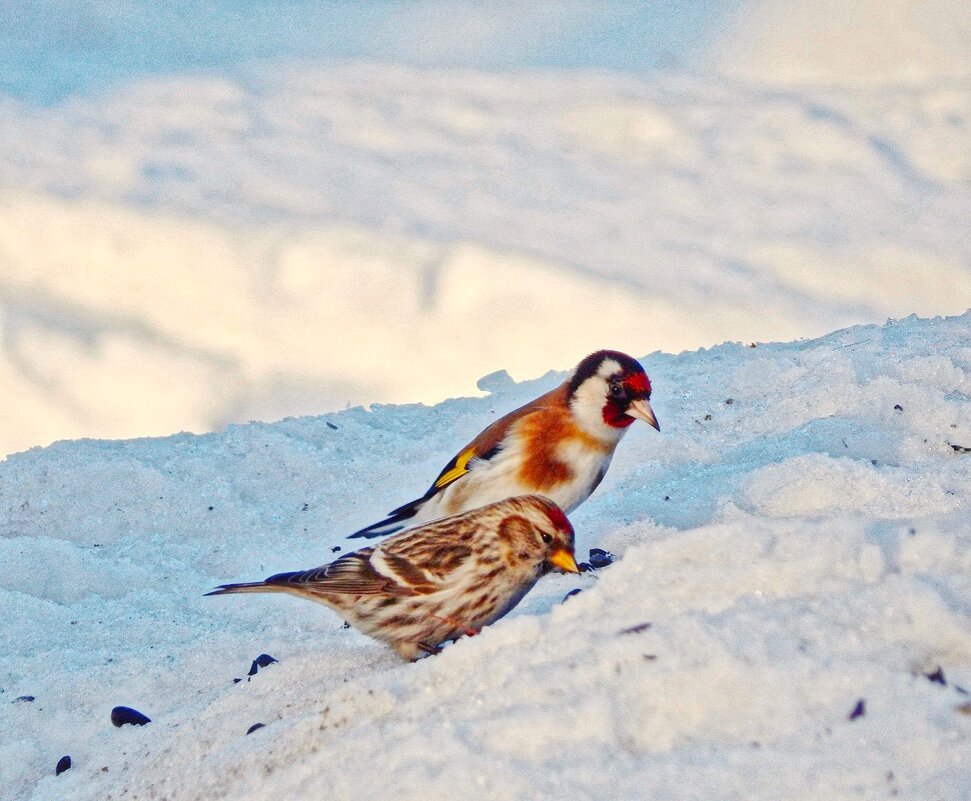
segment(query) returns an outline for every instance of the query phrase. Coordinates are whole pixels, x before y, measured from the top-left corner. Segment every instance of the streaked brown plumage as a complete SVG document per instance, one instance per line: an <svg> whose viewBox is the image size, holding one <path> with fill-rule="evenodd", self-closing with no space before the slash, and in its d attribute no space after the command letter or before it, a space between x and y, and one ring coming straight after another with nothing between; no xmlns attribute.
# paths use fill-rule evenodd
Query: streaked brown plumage
<svg viewBox="0 0 971 801"><path fill-rule="evenodd" d="M540 496L519 496L408 530L369 547L346 555L329 564L305 571L277 574L261 582L223 585L208 595L249 592L286 592L328 605L364 633L390 644L404 659L415 659L423 653L434 653L442 643L476 631L502 617L513 608L543 574L551 569L579 573L573 554L573 528L558 505Z"/></svg>
<svg viewBox="0 0 971 801"><path fill-rule="evenodd" d="M423 496L392 510L387 517L356 532L351 537L379 537L410 525L466 511L505 498L528 494L540 494L553 500L568 514L592 493L605 475L615 449L627 429L638 418L659 429L650 401L651 384L642 366L627 354L604 350L586 357L563 384L493 422L452 458Z"/></svg>

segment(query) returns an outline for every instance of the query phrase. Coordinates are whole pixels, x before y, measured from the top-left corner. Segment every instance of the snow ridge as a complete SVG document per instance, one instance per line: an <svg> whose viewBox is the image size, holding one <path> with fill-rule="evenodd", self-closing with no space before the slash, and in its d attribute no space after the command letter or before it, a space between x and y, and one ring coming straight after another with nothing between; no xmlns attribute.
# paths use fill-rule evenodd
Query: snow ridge
<svg viewBox="0 0 971 801"><path fill-rule="evenodd" d="M971 311L959 317L902 320L841 330L816 340L783 344L729 344L697 352L645 356L664 433L636 426L622 444L604 484L573 516L581 549L604 545L620 557L614 565L583 577L547 576L511 616L429 660L403 665L387 649L349 630L325 609L289 598L202 598L214 584L318 564L353 546L341 537L414 494L470 435L501 413L561 380L561 373L518 384L490 377L487 396L426 406L356 408L325 416L234 426L219 434L112 442L64 442L9 457L0 464L0 604L5 646L0 656L0 775L5 799L220 798L308 797L313 794L335 799L714 798L964 798L971 755L966 689L971 688L971 533L967 526L970 483ZM109 710L122 703L153 718L142 728L110 726ZM247 678L249 662L262 651L280 660ZM54 765L66 753L73 768L54 777ZM862 698L864 715L848 719Z"/></svg>

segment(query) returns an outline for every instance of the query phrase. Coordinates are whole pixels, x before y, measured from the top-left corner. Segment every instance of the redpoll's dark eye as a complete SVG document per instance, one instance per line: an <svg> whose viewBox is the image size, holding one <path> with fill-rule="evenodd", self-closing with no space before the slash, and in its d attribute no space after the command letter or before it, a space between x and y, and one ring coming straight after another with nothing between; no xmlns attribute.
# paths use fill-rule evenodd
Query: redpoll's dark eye
<svg viewBox="0 0 971 801"><path fill-rule="evenodd" d="M549 544L553 541L553 536L548 533L541 533L541 537L544 543Z"/></svg>

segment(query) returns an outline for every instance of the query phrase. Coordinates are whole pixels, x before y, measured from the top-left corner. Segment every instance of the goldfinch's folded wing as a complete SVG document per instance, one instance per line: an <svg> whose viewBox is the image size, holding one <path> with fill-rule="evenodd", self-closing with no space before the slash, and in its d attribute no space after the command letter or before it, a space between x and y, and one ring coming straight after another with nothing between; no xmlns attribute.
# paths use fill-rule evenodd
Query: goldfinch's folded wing
<svg viewBox="0 0 971 801"><path fill-rule="evenodd" d="M488 461L500 452L508 435L515 424L526 416L539 412L558 400L563 393L562 386L501 417L486 428L445 466L422 500L426 500L467 474L476 463Z"/></svg>

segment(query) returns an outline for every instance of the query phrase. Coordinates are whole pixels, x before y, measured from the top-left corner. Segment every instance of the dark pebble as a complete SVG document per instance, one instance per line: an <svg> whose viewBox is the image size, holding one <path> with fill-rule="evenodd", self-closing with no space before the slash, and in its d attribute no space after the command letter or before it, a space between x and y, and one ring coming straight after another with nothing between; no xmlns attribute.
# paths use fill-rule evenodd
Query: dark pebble
<svg viewBox="0 0 971 801"><path fill-rule="evenodd" d="M309 504L307 503L303 503L301 509L301 511L308 511L309 507Z"/></svg>
<svg viewBox="0 0 971 801"><path fill-rule="evenodd" d="M265 727L266 724L258 722L250 726L246 732L246 736L257 730L261 728Z"/></svg>
<svg viewBox="0 0 971 801"><path fill-rule="evenodd" d="M641 633L651 628L651 622L645 622L621 630L617 633L621 635Z"/></svg>
<svg viewBox="0 0 971 801"><path fill-rule="evenodd" d="M252 661L251 667L247 675L252 676L256 674L260 668L264 668L279 661L265 652Z"/></svg>
<svg viewBox="0 0 971 801"><path fill-rule="evenodd" d="M341 546L337 545L332 547L331 550L334 553L340 552L342 550Z"/></svg>
<svg viewBox="0 0 971 801"><path fill-rule="evenodd" d="M865 699L860 698L857 702L847 719L851 721L864 716L866 713L866 706Z"/></svg>
<svg viewBox="0 0 971 801"><path fill-rule="evenodd" d="M72 759L68 754L60 758L56 764L55 775L59 775L72 767Z"/></svg>
<svg viewBox="0 0 971 801"><path fill-rule="evenodd" d="M725 404L728 405L733 405L734 401L732 398L728 398L725 400Z"/></svg>
<svg viewBox="0 0 971 801"><path fill-rule="evenodd" d="M582 562L577 565L581 573L593 571L594 569L590 563L586 562Z"/></svg>
<svg viewBox="0 0 971 801"><path fill-rule="evenodd" d="M326 424L330 429L334 430L338 430L338 426L328 421L327 420Z"/></svg>
<svg viewBox="0 0 971 801"><path fill-rule="evenodd" d="M35 696L31 695L22 695L14 699L13 703L27 703L35 701Z"/></svg>
<svg viewBox="0 0 971 801"><path fill-rule="evenodd" d="M603 568L611 564L614 560L614 555L609 552L599 548L592 548L589 552L589 562L594 569L598 569Z"/></svg>
<svg viewBox="0 0 971 801"><path fill-rule="evenodd" d="M232 679L232 681L234 684L239 683L243 680L242 679L238 677Z"/></svg>
<svg viewBox="0 0 971 801"><path fill-rule="evenodd" d="M574 588L565 594L561 602L564 602L571 597L577 595L583 591L579 588Z"/></svg>
<svg viewBox="0 0 971 801"><path fill-rule="evenodd" d="M670 500L670 496L666 495L663 497L663 501L668 501Z"/></svg>
<svg viewBox="0 0 971 801"><path fill-rule="evenodd" d="M927 679L932 682L946 687L947 682L942 669L939 665L936 670L930 673L924 674Z"/></svg>
<svg viewBox="0 0 971 801"><path fill-rule="evenodd" d="M893 408L897 411L901 412L903 411L903 407L899 404L895 404Z"/></svg>
<svg viewBox="0 0 971 801"><path fill-rule="evenodd" d="M711 414L706 414L704 417L705 422L706 421L708 421L712 420L712 416Z"/></svg>
<svg viewBox="0 0 971 801"><path fill-rule="evenodd" d="M871 463L873 466L877 466L878 462L879 461L875 459L871 459Z"/></svg>
<svg viewBox="0 0 971 801"><path fill-rule="evenodd" d="M209 511L213 511L214 510L214 506L211 505L207 507L208 512Z"/></svg>
<svg viewBox="0 0 971 801"><path fill-rule="evenodd" d="M111 712L111 721L115 727L121 727L128 724L139 726L144 725L151 722L151 719L146 716L142 713L134 709L124 706L115 706Z"/></svg>

